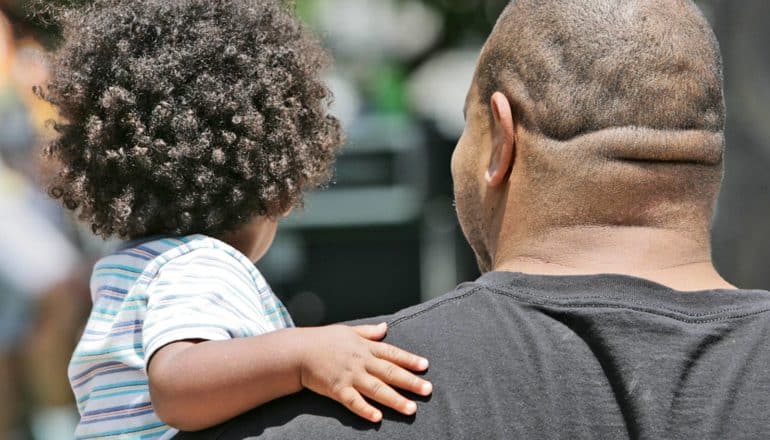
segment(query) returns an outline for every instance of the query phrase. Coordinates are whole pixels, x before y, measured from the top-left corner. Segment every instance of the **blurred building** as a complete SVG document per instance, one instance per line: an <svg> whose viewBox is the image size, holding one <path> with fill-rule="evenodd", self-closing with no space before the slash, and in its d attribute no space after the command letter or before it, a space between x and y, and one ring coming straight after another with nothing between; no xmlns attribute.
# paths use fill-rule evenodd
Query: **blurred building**
<svg viewBox="0 0 770 440"><path fill-rule="evenodd" d="M461 234L454 214L449 164L454 144L463 128L462 106L480 48L492 23L483 7L480 27L452 28L452 16L476 13L463 2L424 2L416 0L311 0L299 2L299 11L324 39L335 55L335 68L329 79L336 98L334 112L342 119L350 139L338 161L335 182L328 190L311 195L304 210L296 213L280 229L275 245L259 265L298 323L310 325L389 313L451 290L458 282L477 276L474 259Z"/></svg>

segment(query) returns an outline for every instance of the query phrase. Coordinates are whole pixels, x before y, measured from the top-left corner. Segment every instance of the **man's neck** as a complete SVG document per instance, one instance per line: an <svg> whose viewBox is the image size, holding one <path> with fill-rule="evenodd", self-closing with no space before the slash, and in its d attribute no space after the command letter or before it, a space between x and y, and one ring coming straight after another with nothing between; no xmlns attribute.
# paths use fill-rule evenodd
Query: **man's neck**
<svg viewBox="0 0 770 440"><path fill-rule="evenodd" d="M494 264L495 270L546 275L583 275L611 273L638 277L659 283L680 291L693 291L735 288L718 274L712 262L708 237L689 236L679 231L656 228L628 227L572 227L551 230L526 240L504 243L498 249Z"/></svg>

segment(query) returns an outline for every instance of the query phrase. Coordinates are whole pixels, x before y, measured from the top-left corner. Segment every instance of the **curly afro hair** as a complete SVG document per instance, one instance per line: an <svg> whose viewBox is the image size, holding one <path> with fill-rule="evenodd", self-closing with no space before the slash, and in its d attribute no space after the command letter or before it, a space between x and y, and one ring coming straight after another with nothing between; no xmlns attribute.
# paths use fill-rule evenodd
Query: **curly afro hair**
<svg viewBox="0 0 770 440"><path fill-rule="evenodd" d="M46 150L49 157L62 165L50 188L51 195L89 224L96 235L129 239L158 234L181 235L196 233L219 236L251 221L256 216L277 217L302 203L303 192L327 182L336 151L343 141L339 122L327 113L331 95L319 76L327 61L326 53L286 6L275 0L98 0L89 6L57 12L65 41L52 55L52 79L38 91L41 97L58 107L62 120L53 125L59 135Z"/></svg>

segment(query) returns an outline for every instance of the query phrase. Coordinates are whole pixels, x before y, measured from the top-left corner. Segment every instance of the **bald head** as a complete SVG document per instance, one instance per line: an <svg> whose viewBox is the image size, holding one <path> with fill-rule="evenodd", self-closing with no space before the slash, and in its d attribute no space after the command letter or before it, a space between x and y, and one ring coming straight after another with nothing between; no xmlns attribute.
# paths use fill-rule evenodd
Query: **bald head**
<svg viewBox="0 0 770 440"><path fill-rule="evenodd" d="M504 11L483 50L466 103L466 126L451 159L457 211L462 228L477 256L481 270L521 270L517 262L555 262L562 268L600 261L627 261L619 273L634 273L638 264L651 264L664 253L676 264L697 261L710 262L710 225L722 177L725 113L719 45L706 19L690 0L513 0ZM585 274L620 269L592 265ZM628 243L611 238L630 237ZM651 251L642 259L642 247Z"/></svg>
<svg viewBox="0 0 770 440"><path fill-rule="evenodd" d="M721 56L715 36L706 19L691 0L513 0L505 10L483 49L468 98L466 128L452 159L458 217L483 267L489 268L506 243L522 243L551 231L567 228L596 227L676 230L698 243L708 243L711 220L722 177L725 115Z"/></svg>
<svg viewBox="0 0 770 440"><path fill-rule="evenodd" d="M551 139L562 141L607 128L640 127L668 131L695 130L722 132L725 119L721 61L717 41L707 21L695 5L687 0L514 0L503 12L482 54L476 79L482 101L487 102L494 91L502 91L511 97L518 117L526 127Z"/></svg>

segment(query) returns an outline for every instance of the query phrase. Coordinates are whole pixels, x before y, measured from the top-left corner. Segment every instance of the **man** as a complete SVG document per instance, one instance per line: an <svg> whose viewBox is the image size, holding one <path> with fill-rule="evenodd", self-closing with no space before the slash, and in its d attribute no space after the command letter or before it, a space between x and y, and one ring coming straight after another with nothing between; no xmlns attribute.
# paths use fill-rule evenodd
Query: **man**
<svg viewBox="0 0 770 440"><path fill-rule="evenodd" d="M770 292L737 290L719 276L710 259L709 227L722 175L724 108L721 61L717 41L703 16L690 0L517 0L507 7L483 50L466 105L467 124L452 163L459 219L485 275L438 299L391 316L388 341L427 356L432 362L427 377L435 386L434 394L411 419L389 413L379 426L358 421L341 407L307 393L273 402L219 428L187 438L239 439L244 437L333 439L640 438L765 438L770 418Z"/></svg>

